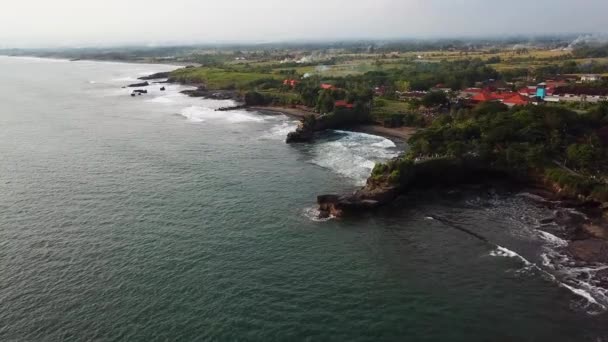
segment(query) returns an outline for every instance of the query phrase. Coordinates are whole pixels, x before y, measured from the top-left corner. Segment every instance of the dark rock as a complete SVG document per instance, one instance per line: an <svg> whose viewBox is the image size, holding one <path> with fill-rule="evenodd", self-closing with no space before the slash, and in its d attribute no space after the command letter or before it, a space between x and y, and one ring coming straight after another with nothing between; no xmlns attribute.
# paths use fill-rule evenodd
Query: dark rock
<svg viewBox="0 0 608 342"><path fill-rule="evenodd" d="M549 224L554 222L555 221L555 217L547 217L549 218L544 218L540 220L540 224Z"/></svg>
<svg viewBox="0 0 608 342"><path fill-rule="evenodd" d="M131 93L132 98L133 97L137 95L135 93Z"/></svg>
<svg viewBox="0 0 608 342"><path fill-rule="evenodd" d="M131 84L126 87L142 87L149 86L149 82L146 81L146 82Z"/></svg>
<svg viewBox="0 0 608 342"><path fill-rule="evenodd" d="M145 90L138 89L137 90L133 90L132 93L133 94L139 94L137 95L147 94L148 92L148 91L144 89Z"/></svg>
<svg viewBox="0 0 608 342"><path fill-rule="evenodd" d="M160 91L164 91L167 89L165 87L161 87L160 90Z"/></svg>
<svg viewBox="0 0 608 342"><path fill-rule="evenodd" d="M570 242L568 246L568 251L575 259L589 263L608 263L608 241L594 238L590 239L574 241Z"/></svg>
<svg viewBox="0 0 608 342"><path fill-rule="evenodd" d="M210 99L227 100L231 99L234 100L238 100L239 98L238 92L233 90L219 90L211 91L200 85L197 89L193 89L181 91L181 93L187 95L191 97L201 97Z"/></svg>
<svg viewBox="0 0 608 342"><path fill-rule="evenodd" d="M366 187L349 196L329 195L322 195L317 197L317 202L319 206L320 217L341 217L367 211L376 208L389 202L395 199L398 194L397 189L393 187L371 188Z"/></svg>
<svg viewBox="0 0 608 342"><path fill-rule="evenodd" d="M169 78L171 72L161 72L157 73L142 77L140 77L137 79L144 80L151 80L160 79Z"/></svg>
<svg viewBox="0 0 608 342"><path fill-rule="evenodd" d="M314 131L307 130L303 130L298 128L296 131L288 133L287 137L286 138L286 143L290 144L293 143L307 143L312 141L314 137Z"/></svg>

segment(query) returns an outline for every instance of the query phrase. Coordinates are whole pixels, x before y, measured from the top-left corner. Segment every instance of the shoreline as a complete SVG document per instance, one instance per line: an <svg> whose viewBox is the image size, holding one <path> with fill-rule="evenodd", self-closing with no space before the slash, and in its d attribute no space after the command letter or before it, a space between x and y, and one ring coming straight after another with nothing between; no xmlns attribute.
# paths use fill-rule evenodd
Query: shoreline
<svg viewBox="0 0 608 342"><path fill-rule="evenodd" d="M369 124L367 125L359 125L343 128L343 130L371 134L381 136L391 140L396 139L405 142L414 134L416 133L418 129L413 127L388 128L380 125ZM295 118L301 119L308 115L318 115L316 113L299 108L295 108L274 106L252 106L247 108L248 110L259 111L263 111L286 115Z"/></svg>

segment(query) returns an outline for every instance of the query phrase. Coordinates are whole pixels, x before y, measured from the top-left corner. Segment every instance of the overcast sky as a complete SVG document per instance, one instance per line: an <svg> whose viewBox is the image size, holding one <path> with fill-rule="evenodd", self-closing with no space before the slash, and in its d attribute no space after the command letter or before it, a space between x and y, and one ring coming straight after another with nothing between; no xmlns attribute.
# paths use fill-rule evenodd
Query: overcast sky
<svg viewBox="0 0 608 342"><path fill-rule="evenodd" d="M305 0L301 1L285 0L0 0L0 46L32 47L37 46L86 46L139 43L146 44L270 41L282 41L296 39L328 40L350 38L408 38L560 33L608 32L608 0Z"/></svg>

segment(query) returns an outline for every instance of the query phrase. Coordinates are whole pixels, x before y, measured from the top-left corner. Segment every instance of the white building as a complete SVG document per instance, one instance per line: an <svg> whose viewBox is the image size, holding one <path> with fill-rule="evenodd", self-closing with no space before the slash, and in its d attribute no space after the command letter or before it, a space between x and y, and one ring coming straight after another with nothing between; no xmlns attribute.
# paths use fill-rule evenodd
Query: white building
<svg viewBox="0 0 608 342"><path fill-rule="evenodd" d="M581 76L581 82L596 82L601 80L602 78L602 76L597 74L588 74L590 75L585 75Z"/></svg>

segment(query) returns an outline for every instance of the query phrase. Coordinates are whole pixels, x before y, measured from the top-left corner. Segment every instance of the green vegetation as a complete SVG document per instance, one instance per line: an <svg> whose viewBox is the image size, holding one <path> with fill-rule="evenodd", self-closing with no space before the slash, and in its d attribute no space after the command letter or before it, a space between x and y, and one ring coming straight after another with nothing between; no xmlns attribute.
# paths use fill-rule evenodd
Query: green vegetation
<svg viewBox="0 0 608 342"><path fill-rule="evenodd" d="M214 90L224 89L225 90L231 90L235 89L240 90L248 89L252 85L259 84L261 80L267 81L282 78L278 75L267 74L256 72L251 72L237 71L226 69L203 67L185 68L179 69L171 73L171 79L177 82L188 84L204 84L207 89Z"/></svg>
<svg viewBox="0 0 608 342"><path fill-rule="evenodd" d="M522 178L536 177L559 187L564 194L588 197L598 201L605 201L608 197L607 169L608 145L608 103L602 103L583 113L574 112L564 108L536 106L518 107L510 109L498 103L486 103L478 106L471 111L462 112L457 115L447 115L434 121L430 127L415 134L409 141L411 148L406 156L375 168L371 177L377 181L383 180L396 184L403 182L403 175L410 173L415 160L441 160L456 163L466 160L477 160L485 165L487 170L503 172L512 176Z"/></svg>

